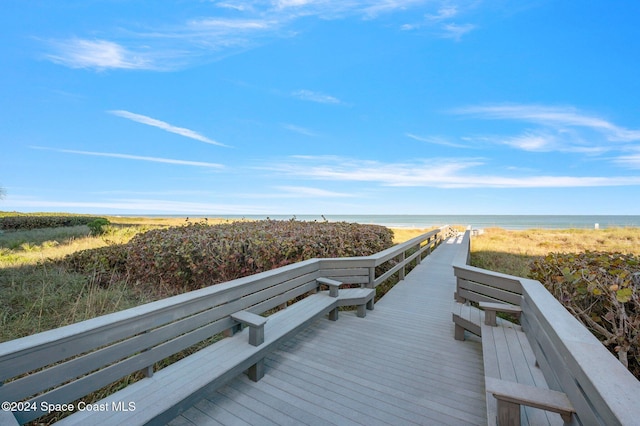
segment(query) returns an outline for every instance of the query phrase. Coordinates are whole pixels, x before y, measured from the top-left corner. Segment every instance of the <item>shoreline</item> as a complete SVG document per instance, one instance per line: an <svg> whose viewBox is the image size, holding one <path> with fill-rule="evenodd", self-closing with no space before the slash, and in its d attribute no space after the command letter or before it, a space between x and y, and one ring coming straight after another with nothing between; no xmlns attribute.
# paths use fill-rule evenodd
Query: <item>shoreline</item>
<svg viewBox="0 0 640 426"><path fill-rule="evenodd" d="M365 225L378 225L394 229L411 230L432 229L446 225L483 230L483 229L498 228L508 230L566 230L573 229L586 230L620 228L640 228L640 215L432 215L399 214L395 215L372 214L356 215L257 215L225 214L221 215L151 214L91 214L95 216L109 218L112 223L155 223L163 225L171 224L196 223L204 219L209 223L221 223L240 220L293 220L311 222L340 222L357 223ZM29 213L0 211L0 216L25 215L74 216L78 213Z"/></svg>

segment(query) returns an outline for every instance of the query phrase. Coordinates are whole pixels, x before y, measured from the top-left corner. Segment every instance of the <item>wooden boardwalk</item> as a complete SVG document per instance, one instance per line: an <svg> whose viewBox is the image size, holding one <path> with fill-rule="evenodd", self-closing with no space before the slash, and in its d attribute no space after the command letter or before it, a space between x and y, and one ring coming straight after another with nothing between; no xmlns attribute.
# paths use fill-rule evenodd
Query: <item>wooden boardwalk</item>
<svg viewBox="0 0 640 426"><path fill-rule="evenodd" d="M183 425L375 425L390 424L455 425L486 424L486 411L482 351L479 339L470 338L463 342L455 340L451 312L455 281L451 264L460 242L452 239L441 245L375 305L375 310L367 312L366 318L357 318L354 312L341 312L337 323L322 318L267 357L265 377L258 382L252 382L243 375L202 399L169 424L174 426Z"/></svg>

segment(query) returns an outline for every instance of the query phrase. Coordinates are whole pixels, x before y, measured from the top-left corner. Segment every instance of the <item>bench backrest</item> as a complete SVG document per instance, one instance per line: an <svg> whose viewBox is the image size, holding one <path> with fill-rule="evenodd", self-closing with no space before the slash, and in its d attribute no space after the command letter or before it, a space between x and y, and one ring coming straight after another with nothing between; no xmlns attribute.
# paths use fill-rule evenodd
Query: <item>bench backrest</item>
<svg viewBox="0 0 640 426"><path fill-rule="evenodd" d="M454 273L456 277L456 292L455 296L457 301L462 302L470 301L475 302L488 302L507 303L515 305L520 305L522 291L522 287L519 278L504 274L492 272L489 278L487 276L487 271L483 269L468 266L470 259L470 229L464 233L457 256L453 263Z"/></svg>
<svg viewBox="0 0 640 426"><path fill-rule="evenodd" d="M0 401L28 401L38 407L44 402L51 404L70 403L140 370L147 376L152 376L154 363L162 362L186 349L202 343L239 324L229 316L236 312L245 310L259 315L316 291L318 284L316 279L322 277L335 279L347 284L357 284L373 288L376 284L375 268L382 263L404 256L404 252L418 248L420 255L435 244L440 230L436 230L373 256L336 259L312 259L147 304L141 306L0 344ZM21 423L32 420L42 415L38 410L21 414ZM398 262L403 269L407 261Z"/></svg>
<svg viewBox="0 0 640 426"><path fill-rule="evenodd" d="M242 310L260 314L316 289L319 275L318 260L312 260L262 273L258 278L248 277L144 305L9 342L0 345L0 381L12 380L0 386L0 400L18 401L27 400L39 407L43 401L49 404L71 402L137 371L150 375L154 364L210 338L238 324L229 315ZM44 390L48 392L33 397ZM35 419L41 414L34 412Z"/></svg>
<svg viewBox="0 0 640 426"><path fill-rule="evenodd" d="M487 297L510 303L511 296L504 297L505 286L511 286L513 281L517 281L519 285L510 287L520 291L515 304L522 307L521 324L536 356L537 361L550 388L566 393L577 412L573 424L597 425L636 424L640 418L640 383L602 344L599 340L564 308L538 281L496 273L459 263L454 266L456 276L477 285L472 287L477 294L468 296L471 301ZM462 295L468 295L464 289L468 285L464 282ZM488 295L482 295L483 289L488 289ZM468 250L468 246L463 245L460 250ZM468 258L463 253L458 259Z"/></svg>

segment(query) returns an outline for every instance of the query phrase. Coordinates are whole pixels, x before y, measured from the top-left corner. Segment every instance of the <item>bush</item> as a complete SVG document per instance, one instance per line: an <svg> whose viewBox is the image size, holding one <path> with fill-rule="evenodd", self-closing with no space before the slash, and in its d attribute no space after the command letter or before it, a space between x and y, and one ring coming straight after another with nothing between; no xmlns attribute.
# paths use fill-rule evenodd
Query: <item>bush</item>
<svg viewBox="0 0 640 426"><path fill-rule="evenodd" d="M251 222L238 222L210 226L203 224L190 224L185 226L154 230L136 236L130 241L128 249L127 271L131 278L151 284L163 284L180 291L195 289L253 274L316 257L341 257L370 255L392 246L393 231L381 226L344 223L281 221L266 220Z"/></svg>
<svg viewBox="0 0 640 426"><path fill-rule="evenodd" d="M636 377L640 379L640 258L632 254L593 252L588 252L578 254L552 253L533 262L530 277L539 281L580 321L598 337L602 342Z"/></svg>
<svg viewBox="0 0 640 426"><path fill-rule="evenodd" d="M14 215L0 216L0 229L9 230L25 230L62 227L68 227L82 225L86 225L98 219L107 220L103 218L88 216L64 215L55 216L53 215L43 215L35 214L31 215L23 214L18 214Z"/></svg>
<svg viewBox="0 0 640 426"><path fill-rule="evenodd" d="M56 263L62 264L71 271L81 273L92 277L93 281L103 287L107 287L115 278L127 275L128 251L128 245L111 245L104 247L78 251L68 255Z"/></svg>
<svg viewBox="0 0 640 426"><path fill-rule="evenodd" d="M91 235L96 236L103 235L106 231L107 230L103 227L110 225L110 222L106 219L102 218L98 218L88 223L87 224L91 232Z"/></svg>

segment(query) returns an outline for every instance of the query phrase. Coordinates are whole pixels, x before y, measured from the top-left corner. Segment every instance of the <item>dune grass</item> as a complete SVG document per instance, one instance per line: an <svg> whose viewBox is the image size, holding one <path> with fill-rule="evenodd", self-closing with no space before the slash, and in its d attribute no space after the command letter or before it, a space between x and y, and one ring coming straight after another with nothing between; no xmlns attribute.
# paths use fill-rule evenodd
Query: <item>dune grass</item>
<svg viewBox="0 0 640 426"><path fill-rule="evenodd" d="M471 246L471 265L495 271L523 277L527 277L530 271L529 265L536 258L552 252L577 253L587 251L614 252L640 254L640 228L628 228L612 228L599 230L587 229L549 230L538 229L528 230L506 230L499 228L491 228L485 229L482 235L472 237Z"/></svg>

